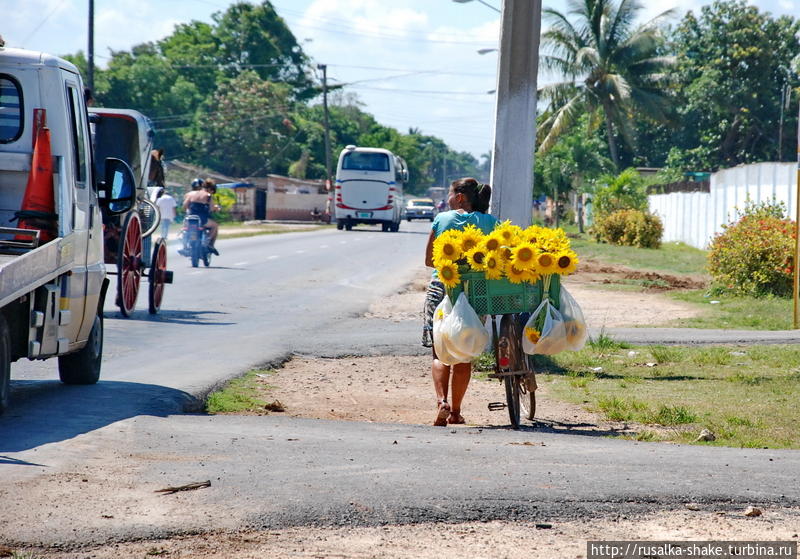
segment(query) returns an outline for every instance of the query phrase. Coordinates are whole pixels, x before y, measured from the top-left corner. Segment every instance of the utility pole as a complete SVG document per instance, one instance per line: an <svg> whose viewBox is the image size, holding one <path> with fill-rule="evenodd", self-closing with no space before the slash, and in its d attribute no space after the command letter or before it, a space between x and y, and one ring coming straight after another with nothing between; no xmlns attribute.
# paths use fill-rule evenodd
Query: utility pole
<svg viewBox="0 0 800 559"><path fill-rule="evenodd" d="M509 219L518 226L527 227L532 222L533 188L533 159L535 146L538 56L541 20L541 0L504 0L501 15L501 29L496 96L496 115L494 141L492 152L491 181L492 188L491 213L501 219Z"/></svg>
<svg viewBox="0 0 800 559"><path fill-rule="evenodd" d="M329 117L327 98L327 64L318 64L317 68L323 71L323 76L322 80L323 90L324 129L325 156L326 174L326 187L329 191L331 188L331 157L330 140Z"/></svg>
<svg viewBox="0 0 800 559"><path fill-rule="evenodd" d="M88 0L88 36L87 59L88 66L87 73L87 85L92 96L94 96L94 0Z"/></svg>

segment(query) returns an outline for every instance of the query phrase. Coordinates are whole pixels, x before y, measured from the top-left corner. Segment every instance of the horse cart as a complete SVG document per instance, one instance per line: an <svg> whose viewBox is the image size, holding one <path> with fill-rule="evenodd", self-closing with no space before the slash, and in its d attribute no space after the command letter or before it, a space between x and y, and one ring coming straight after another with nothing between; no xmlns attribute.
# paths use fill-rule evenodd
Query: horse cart
<svg viewBox="0 0 800 559"><path fill-rule="evenodd" d="M89 114L95 151L95 166L109 157L115 157L127 162L133 171L136 182L136 203L128 212L118 215L103 212L105 264L114 266L117 279L116 304L123 316L129 317L133 312L137 302L142 277L147 277L149 283L148 298L150 315L158 313L162 304L165 285L172 282L173 273L167 269L167 252L166 239L160 238L154 240L153 235L160 223L160 213L156 205L149 199L147 186L153 143L153 129L148 119L138 111L125 109L89 108Z"/></svg>

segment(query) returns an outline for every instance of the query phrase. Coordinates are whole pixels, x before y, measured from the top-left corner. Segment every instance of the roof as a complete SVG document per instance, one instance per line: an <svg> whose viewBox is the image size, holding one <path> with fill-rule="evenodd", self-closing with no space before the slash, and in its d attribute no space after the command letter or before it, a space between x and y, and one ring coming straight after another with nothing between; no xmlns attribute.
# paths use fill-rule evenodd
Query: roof
<svg viewBox="0 0 800 559"><path fill-rule="evenodd" d="M79 74L77 67L71 63L59 57L42 52L15 48L0 48L0 64L15 64L24 66L37 65L55 67L59 67L74 73Z"/></svg>

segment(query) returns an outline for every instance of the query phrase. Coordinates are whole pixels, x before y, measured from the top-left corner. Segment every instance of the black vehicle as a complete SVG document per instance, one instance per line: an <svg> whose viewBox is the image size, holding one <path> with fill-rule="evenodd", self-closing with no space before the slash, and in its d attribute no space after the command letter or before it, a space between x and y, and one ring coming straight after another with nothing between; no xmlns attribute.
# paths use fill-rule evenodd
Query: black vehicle
<svg viewBox="0 0 800 559"><path fill-rule="evenodd" d="M207 268L210 264L212 255L213 254L209 246L209 232L208 228L202 225L200 216L190 214L185 216L184 221L184 226L181 232L183 244L183 248L179 253L190 258L193 267L198 267L200 260Z"/></svg>

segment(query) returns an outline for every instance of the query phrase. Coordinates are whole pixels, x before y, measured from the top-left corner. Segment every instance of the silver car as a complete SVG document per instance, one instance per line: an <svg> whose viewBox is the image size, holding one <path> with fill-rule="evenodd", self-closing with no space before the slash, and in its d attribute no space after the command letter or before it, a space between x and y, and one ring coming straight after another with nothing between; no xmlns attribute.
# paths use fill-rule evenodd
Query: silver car
<svg viewBox="0 0 800 559"><path fill-rule="evenodd" d="M409 222L413 219L426 219L433 221L436 212L433 200L429 198L416 198L407 200L405 211L405 217Z"/></svg>

